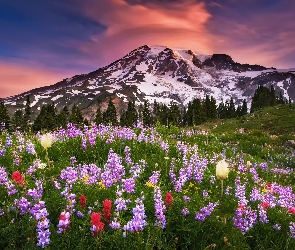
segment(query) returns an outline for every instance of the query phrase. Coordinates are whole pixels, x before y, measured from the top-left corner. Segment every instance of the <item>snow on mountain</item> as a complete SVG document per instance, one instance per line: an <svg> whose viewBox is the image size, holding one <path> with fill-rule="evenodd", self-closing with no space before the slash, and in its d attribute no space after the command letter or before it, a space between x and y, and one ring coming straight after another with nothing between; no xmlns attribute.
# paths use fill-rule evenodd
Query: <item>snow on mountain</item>
<svg viewBox="0 0 295 250"><path fill-rule="evenodd" d="M63 80L53 85L31 90L22 94L3 99L11 112L24 107L26 96L30 96L32 110L37 112L43 104L54 102L58 111L66 105L70 108L75 103L85 114L97 107L97 100L104 104L102 108L106 108L106 104L111 97L119 111L125 108L128 101L133 99L138 106L146 100L152 104L155 101L167 104L174 102L184 107L195 98L203 98L207 95L214 97L218 103L233 97L236 105L241 104L244 98L249 104L256 89L260 84L269 87L273 85L277 93L281 92L286 99L295 100L295 69L285 70L278 70L274 68L268 68L258 65L241 64L233 61L230 56L223 54L204 55L194 51L181 48L169 48L165 46L150 46L144 45L132 51L122 58L106 66L88 74L77 75ZM93 113L88 115L93 118Z"/></svg>

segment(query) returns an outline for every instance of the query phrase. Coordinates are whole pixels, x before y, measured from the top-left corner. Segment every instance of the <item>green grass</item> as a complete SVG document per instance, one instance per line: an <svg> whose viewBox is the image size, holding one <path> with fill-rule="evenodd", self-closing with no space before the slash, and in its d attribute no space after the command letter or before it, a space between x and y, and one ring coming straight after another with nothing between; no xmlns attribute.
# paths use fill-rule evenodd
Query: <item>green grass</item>
<svg viewBox="0 0 295 250"><path fill-rule="evenodd" d="M243 128L246 132L257 131L263 132L272 135L286 135L295 136L295 106L293 103L291 106L287 105L280 105L272 107L268 107L255 112L244 116L239 118L223 120L216 121L202 125L201 127L208 129L212 132L219 134L233 132Z"/></svg>

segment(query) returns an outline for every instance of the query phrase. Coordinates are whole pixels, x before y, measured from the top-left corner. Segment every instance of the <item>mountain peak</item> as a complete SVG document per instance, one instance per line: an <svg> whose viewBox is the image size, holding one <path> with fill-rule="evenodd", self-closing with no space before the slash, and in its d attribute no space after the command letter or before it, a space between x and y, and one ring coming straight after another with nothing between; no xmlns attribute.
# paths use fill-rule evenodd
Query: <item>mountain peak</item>
<svg viewBox="0 0 295 250"><path fill-rule="evenodd" d="M195 98L203 99L206 95L213 96L218 103L232 97L236 105L241 104L244 98L249 103L258 85L269 87L273 85L277 93L282 92L284 98L295 100L295 77L294 72L280 72L273 68L269 69L258 65L241 64L233 60L230 55L222 54L204 55L189 49L179 48L171 48L160 45L144 45L135 49L120 59L104 67L90 73L78 75L63 80L53 85L40 88L15 96L4 99L11 113L20 108L24 109L26 96L30 96L32 110L38 113L42 105L53 102L59 112L66 104L69 109L75 104L81 109L83 113L88 115L90 120L94 117L93 110L97 109L97 99L102 103L102 111L106 106L109 99L115 100L119 112L124 108L129 100L133 100L138 105L148 100L151 104L155 101L169 105L170 101L184 107Z"/></svg>

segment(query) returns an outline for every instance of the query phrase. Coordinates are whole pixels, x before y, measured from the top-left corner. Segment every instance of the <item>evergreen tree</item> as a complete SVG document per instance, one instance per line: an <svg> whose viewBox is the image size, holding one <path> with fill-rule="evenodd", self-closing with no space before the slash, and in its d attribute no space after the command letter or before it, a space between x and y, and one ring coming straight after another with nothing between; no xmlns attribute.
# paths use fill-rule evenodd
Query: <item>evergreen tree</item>
<svg viewBox="0 0 295 250"><path fill-rule="evenodd" d="M231 96L229 104L225 106L227 106L227 118L232 118L236 117L236 111L234 102L232 97Z"/></svg>
<svg viewBox="0 0 295 250"><path fill-rule="evenodd" d="M67 124L69 120L69 111L66 105L65 105L58 115L57 116L57 127L61 127L66 128Z"/></svg>
<svg viewBox="0 0 295 250"><path fill-rule="evenodd" d="M17 130L22 132L24 131L26 127L25 118L23 113L22 110L16 110L12 117L11 122L11 129L12 131L16 131Z"/></svg>
<svg viewBox="0 0 295 250"><path fill-rule="evenodd" d="M204 116L204 120L206 120L210 118L212 118L211 111L212 111L211 108L211 103L210 99L208 95L206 95L205 100L203 102L203 108Z"/></svg>
<svg viewBox="0 0 295 250"><path fill-rule="evenodd" d="M188 104L187 113L186 111L184 120L186 121L186 125L188 126L192 126L193 124L193 107L192 102L189 102Z"/></svg>
<svg viewBox="0 0 295 250"><path fill-rule="evenodd" d="M240 105L239 104L236 110L236 115L237 117L241 117L242 115L242 106Z"/></svg>
<svg viewBox="0 0 295 250"><path fill-rule="evenodd" d="M83 116L81 111L75 103L72 107L70 116L69 117L69 122L74 124L78 126L82 126L84 121Z"/></svg>
<svg viewBox="0 0 295 250"><path fill-rule="evenodd" d="M280 92L277 103L280 104L285 104L285 101L283 97L282 92Z"/></svg>
<svg viewBox="0 0 295 250"><path fill-rule="evenodd" d="M103 121L106 125L107 124L117 125L118 121L117 120L117 114L116 109L113 103L110 98L107 109L103 114Z"/></svg>
<svg viewBox="0 0 295 250"><path fill-rule="evenodd" d="M227 118L227 110L226 106L223 101L223 99L219 104L218 108L217 109L218 117L219 119L223 119Z"/></svg>
<svg viewBox="0 0 295 250"><path fill-rule="evenodd" d="M202 105L200 99L196 98L197 99L194 99L192 103L193 115L193 125L199 125L203 123L204 121L204 114Z"/></svg>
<svg viewBox="0 0 295 250"><path fill-rule="evenodd" d="M271 85L270 93L269 102L270 107L271 106L275 106L276 104L276 95L273 85Z"/></svg>
<svg viewBox="0 0 295 250"><path fill-rule="evenodd" d="M33 126L33 130L36 131L40 131L44 129L49 130L53 130L57 128L57 119L56 110L53 103L51 104L47 104L42 106L39 114L35 120Z"/></svg>
<svg viewBox="0 0 295 250"><path fill-rule="evenodd" d="M210 103L210 113L209 111L210 115L209 118L216 119L217 117L217 110L216 101L213 96L211 96Z"/></svg>
<svg viewBox="0 0 295 250"><path fill-rule="evenodd" d="M165 104L161 104L160 107L159 117L161 119L159 120L162 125L169 126L169 109Z"/></svg>
<svg viewBox="0 0 295 250"><path fill-rule="evenodd" d="M149 101L145 101L144 103L142 115L142 120L144 125L147 126L151 126L152 124L152 118L151 113L149 107L150 106L148 102Z"/></svg>
<svg viewBox="0 0 295 250"><path fill-rule="evenodd" d="M102 123L103 122L103 118L100 105L100 101L98 101L98 105L95 118L94 121L96 125L98 125Z"/></svg>
<svg viewBox="0 0 295 250"><path fill-rule="evenodd" d="M182 118L181 123L182 126L186 126L187 124L187 111L185 107L183 107L182 109L181 116L181 120Z"/></svg>
<svg viewBox="0 0 295 250"><path fill-rule="evenodd" d="M161 118L161 108L159 104L158 104L156 100L154 100L153 107L153 124L157 124L155 123L160 122Z"/></svg>
<svg viewBox="0 0 295 250"><path fill-rule="evenodd" d="M138 110L138 120L142 125L143 123L143 112L144 106L141 104L140 103Z"/></svg>
<svg viewBox="0 0 295 250"><path fill-rule="evenodd" d="M180 126L179 125L181 122L181 116L180 111L178 105L174 104L176 103L171 102L169 108L169 114L168 116L169 122L176 126Z"/></svg>
<svg viewBox="0 0 295 250"><path fill-rule="evenodd" d="M129 101L128 103L127 112L126 110L126 115L125 119L126 119L125 125L130 127L134 127L133 126L138 120L138 115L137 111L135 107L135 102L133 101Z"/></svg>
<svg viewBox="0 0 295 250"><path fill-rule="evenodd" d="M5 129L9 130L10 126L10 118L7 107L6 106L4 103L4 102L1 101L0 104L0 123L4 123L5 125Z"/></svg>
<svg viewBox="0 0 295 250"><path fill-rule="evenodd" d="M31 122L31 115L32 111L31 110L31 106L30 106L31 104L29 94L26 98L25 111L24 116L24 120L26 123L27 124Z"/></svg>
<svg viewBox="0 0 295 250"><path fill-rule="evenodd" d="M241 116L246 115L248 111L247 105L247 101L244 99L242 105L241 112Z"/></svg>

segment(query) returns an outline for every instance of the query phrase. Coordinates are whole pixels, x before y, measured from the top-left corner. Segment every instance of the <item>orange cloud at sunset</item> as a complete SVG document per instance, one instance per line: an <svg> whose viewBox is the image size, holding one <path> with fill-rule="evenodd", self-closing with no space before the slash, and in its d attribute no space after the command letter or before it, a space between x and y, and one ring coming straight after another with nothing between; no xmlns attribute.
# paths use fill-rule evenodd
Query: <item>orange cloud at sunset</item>
<svg viewBox="0 0 295 250"><path fill-rule="evenodd" d="M68 72L63 72L61 71L38 68L37 66L29 65L25 65L25 61L22 65L17 65L8 63L0 62L0 74L1 78L0 93L0 98L2 98L22 93L31 89L53 84L63 79Z"/></svg>
<svg viewBox="0 0 295 250"><path fill-rule="evenodd" d="M196 3L192 1L185 0L165 5L148 4L144 5L132 5L123 0L112 0L110 1L104 1L103 5L97 3L96 7L84 5L85 14L95 19L107 27L105 32L92 37L93 43L83 44L82 50L91 52L94 57L98 55L110 63L112 60L120 58L131 50L145 44L152 45L164 45L170 47L180 47L189 48L204 53L208 53L212 52L212 37L207 31L205 26L211 15L207 11L204 3ZM93 54L93 50L98 52Z"/></svg>

